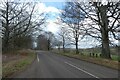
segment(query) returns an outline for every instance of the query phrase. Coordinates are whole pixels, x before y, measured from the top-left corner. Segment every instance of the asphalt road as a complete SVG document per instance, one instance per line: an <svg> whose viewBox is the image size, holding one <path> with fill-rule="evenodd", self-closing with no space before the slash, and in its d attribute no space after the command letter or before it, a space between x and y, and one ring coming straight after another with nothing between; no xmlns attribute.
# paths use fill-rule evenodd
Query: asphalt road
<svg viewBox="0 0 120 80"><path fill-rule="evenodd" d="M63 56L49 52L43 51L37 51L37 58L30 67L29 67L24 71L18 74L16 74L14 78L118 78L118 71L110 68L105 67L91 63L83 61L76 59Z"/></svg>

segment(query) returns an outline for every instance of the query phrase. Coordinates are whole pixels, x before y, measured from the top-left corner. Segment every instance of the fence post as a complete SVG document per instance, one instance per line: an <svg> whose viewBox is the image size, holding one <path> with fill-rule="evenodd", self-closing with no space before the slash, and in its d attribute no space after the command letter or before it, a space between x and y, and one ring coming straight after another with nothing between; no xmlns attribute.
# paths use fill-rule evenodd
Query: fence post
<svg viewBox="0 0 120 80"><path fill-rule="evenodd" d="M93 56L93 58L95 54L93 53L92 52Z"/></svg>
<svg viewBox="0 0 120 80"><path fill-rule="evenodd" d="M90 56L91 58L91 54L90 52Z"/></svg>
<svg viewBox="0 0 120 80"><path fill-rule="evenodd" d="M98 57L98 54L96 54L96 57Z"/></svg>

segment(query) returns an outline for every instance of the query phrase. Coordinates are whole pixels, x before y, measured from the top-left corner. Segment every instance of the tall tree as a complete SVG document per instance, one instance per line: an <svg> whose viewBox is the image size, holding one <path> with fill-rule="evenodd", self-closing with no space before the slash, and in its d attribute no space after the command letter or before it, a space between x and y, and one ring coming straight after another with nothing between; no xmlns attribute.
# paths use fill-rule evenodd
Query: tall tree
<svg viewBox="0 0 120 80"><path fill-rule="evenodd" d="M45 35L42 34L38 36L37 39L37 49L42 50L47 50L48 48L48 41Z"/></svg>
<svg viewBox="0 0 120 80"><path fill-rule="evenodd" d="M54 39L55 37L53 33L48 31L47 32L45 31L44 33L39 35L37 39L37 41L38 47L37 45L38 49L46 50L50 50L54 45Z"/></svg>
<svg viewBox="0 0 120 80"><path fill-rule="evenodd" d="M22 34L22 33L26 32L29 27L31 20L32 15L34 8L33 6L33 8L30 12L29 14L26 10L26 6L27 8L29 4L21 4L22 7L19 6L21 5L16 3L10 2L8 2L8 1L4 3L4 7L2 7L0 11L1 11L2 23L2 27L4 28L3 31L3 47L4 49L8 49L10 41L17 36ZM22 23L25 21L26 21L26 23ZM18 9L19 8L21 9Z"/></svg>
<svg viewBox="0 0 120 80"><path fill-rule="evenodd" d="M89 23L87 23L85 24L89 25L89 27L85 27L86 34L96 38L100 38L102 43L102 55L100 55L104 58L106 58L111 59L110 52L110 44L109 46L110 42L110 35L108 34L112 33L114 38L118 40L119 39L117 34L119 31L119 25L118 25L120 21L119 22L120 16L120 1L118 2L108 2L105 4L104 4L101 2L92 2L88 4L83 3L79 2L76 2L77 5L78 3L78 7L85 13L87 18L89 18L89 22L90 20L93 22Z"/></svg>
<svg viewBox="0 0 120 80"><path fill-rule="evenodd" d="M48 31L49 32L45 32L45 35L47 39L48 45L48 49L49 51L52 47L54 42L53 40L55 37L53 33Z"/></svg>
<svg viewBox="0 0 120 80"><path fill-rule="evenodd" d="M10 44L14 45L15 39L19 42L17 38L20 38L21 36L28 37L25 35L29 35L28 36L32 33L31 31L35 28L37 27L35 26L40 26L42 23L43 25L44 19L37 20L39 19L37 18L36 22L35 19L33 21L33 15L35 11L34 12L35 4L29 3L21 3L19 2L17 3L13 1L14 2L9 2L7 1L0 4L3 5L0 8L0 18L2 22L2 28L3 26L2 33L3 35L2 36L3 40L2 38L3 42L3 50L10 49L8 48L12 46L8 44ZM41 13L40 17L42 15Z"/></svg>
<svg viewBox="0 0 120 80"><path fill-rule="evenodd" d="M80 23L82 19L83 21L84 19L84 15L81 10L80 10L76 4L73 3L75 2L67 2L65 6L64 10L61 15L61 21L62 19L63 23L66 23L69 27L70 28L73 35L73 36L75 43L73 43L76 47L76 54L78 54L79 53L78 44L81 32L82 32L81 25L82 27L82 23Z"/></svg>
<svg viewBox="0 0 120 80"><path fill-rule="evenodd" d="M65 45L66 41L65 43L65 38L67 35L66 34L67 30L65 30L65 27L61 27L60 32L57 34L62 38L62 42L63 52L65 52Z"/></svg>

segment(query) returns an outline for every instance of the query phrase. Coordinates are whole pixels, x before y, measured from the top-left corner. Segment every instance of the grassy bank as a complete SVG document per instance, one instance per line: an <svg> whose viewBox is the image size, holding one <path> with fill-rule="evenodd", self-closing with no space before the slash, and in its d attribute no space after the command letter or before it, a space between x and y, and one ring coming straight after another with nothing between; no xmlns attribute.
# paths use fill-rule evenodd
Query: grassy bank
<svg viewBox="0 0 120 80"><path fill-rule="evenodd" d="M55 50L55 53L69 57L78 59L82 60L96 64L97 64L107 67L115 69L120 70L120 67L119 69L118 64L120 64L120 62L117 61L119 60L110 60L98 57L96 58L97 57L92 57L84 55L72 53L65 53L57 51L57 53ZM115 59L116 59L116 58L115 57Z"/></svg>
<svg viewBox="0 0 120 80"><path fill-rule="evenodd" d="M35 58L35 53L34 55L35 52L31 50L20 50L16 52L17 53L13 55L19 57L16 59L12 59L6 62L3 62L2 67L2 77L9 77L14 74L25 69L27 66L33 62Z"/></svg>

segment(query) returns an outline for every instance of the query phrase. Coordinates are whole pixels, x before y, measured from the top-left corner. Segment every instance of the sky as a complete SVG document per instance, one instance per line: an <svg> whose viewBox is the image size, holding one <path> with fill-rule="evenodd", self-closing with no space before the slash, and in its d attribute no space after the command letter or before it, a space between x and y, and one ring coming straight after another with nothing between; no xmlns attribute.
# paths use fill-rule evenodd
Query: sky
<svg viewBox="0 0 120 80"><path fill-rule="evenodd" d="M37 2L37 4L35 8L36 9L37 9L39 13L40 13L44 12L48 14L49 16L46 22L47 22L47 24L45 28L44 29L44 30L54 32L52 33L57 34L58 31L60 27L60 25L58 25L54 22L56 22L58 17L59 17L59 15L61 12L64 6L65 2L65 0L35 0L33 1ZM100 43L96 40L92 38L87 38L89 39L84 39L80 41L79 48L90 48L97 45L98 44ZM25 1L29 1L29 2L33 0L23 0L25 3ZM82 0L84 1L86 0ZM116 42L117 44L117 41Z"/></svg>
<svg viewBox="0 0 120 80"><path fill-rule="evenodd" d="M57 33L60 27L60 25L58 25L54 22L56 22L58 17L59 17L59 15L62 10L64 6L64 2L45 2L41 3L38 3L36 7L40 10L42 11L46 11L44 12L48 13L49 16L47 20L47 25L44 29L44 30L53 32L54 34L58 34ZM79 44L79 48L88 48L89 47L90 48L97 45L98 44L100 43L96 40L91 38L89 39L85 39L81 40ZM75 48L75 46L70 46L73 48Z"/></svg>
<svg viewBox="0 0 120 80"><path fill-rule="evenodd" d="M63 1L61 2L43 2L38 6L40 7L45 10L47 10L45 11L49 14L49 18L47 20L48 25L47 25L45 29L46 31L50 31L54 33L54 34L58 34L57 33L60 27L61 26L54 23L56 22L58 17L59 17L59 15L63 8L65 3ZM93 38L89 37L88 39L84 39L80 41L79 46L79 48L90 48L94 46L96 46L100 44L100 42ZM115 43L118 43L118 41L115 41Z"/></svg>
<svg viewBox="0 0 120 80"><path fill-rule="evenodd" d="M56 21L59 16L60 13L64 5L64 2L45 2L41 3L38 3L37 7L36 5L37 9L39 7L40 10L42 11L46 10L45 11L48 15L48 19L46 20L47 24L47 26L45 28L46 31L50 31L54 33L54 34L57 33L58 29L59 29L59 25L55 24Z"/></svg>

